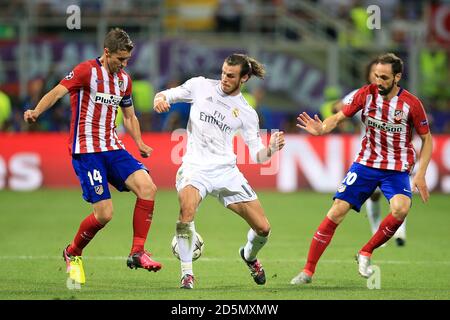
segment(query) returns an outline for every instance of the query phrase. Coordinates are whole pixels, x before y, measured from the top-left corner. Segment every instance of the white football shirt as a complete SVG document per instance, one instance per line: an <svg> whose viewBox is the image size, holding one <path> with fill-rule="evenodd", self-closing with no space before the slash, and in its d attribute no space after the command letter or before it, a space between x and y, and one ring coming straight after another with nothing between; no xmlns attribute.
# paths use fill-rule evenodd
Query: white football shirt
<svg viewBox="0 0 450 320"><path fill-rule="evenodd" d="M191 103L190 115L187 127L188 140L186 153L183 158L183 163L195 166L200 166L204 169L211 169L236 165L236 156L233 149L233 139L235 135L239 131L248 147L253 160L256 160L256 153L264 148L259 132L259 121L257 113L247 102L241 93L235 96L228 95L222 91L219 80L207 79L203 77L196 77L188 80L181 86L163 91L168 103L183 102Z"/></svg>

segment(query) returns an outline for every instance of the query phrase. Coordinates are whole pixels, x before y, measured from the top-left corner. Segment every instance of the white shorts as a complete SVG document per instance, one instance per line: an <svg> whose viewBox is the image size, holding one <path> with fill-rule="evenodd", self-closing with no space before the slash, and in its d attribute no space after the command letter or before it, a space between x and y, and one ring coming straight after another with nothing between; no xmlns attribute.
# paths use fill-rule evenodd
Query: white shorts
<svg viewBox="0 0 450 320"><path fill-rule="evenodd" d="M252 201L257 199L257 196L243 175L236 166L229 168L213 170L202 170L197 167L195 167L184 164L178 169L176 177L176 188L179 193L186 186L191 185L199 190L202 200L209 194L215 197L226 207L231 204L235 203Z"/></svg>

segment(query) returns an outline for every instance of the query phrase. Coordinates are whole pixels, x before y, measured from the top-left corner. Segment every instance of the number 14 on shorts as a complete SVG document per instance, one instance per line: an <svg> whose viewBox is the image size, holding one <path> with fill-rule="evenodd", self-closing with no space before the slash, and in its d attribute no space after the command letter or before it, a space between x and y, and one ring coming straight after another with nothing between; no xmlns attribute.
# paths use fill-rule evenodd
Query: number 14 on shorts
<svg viewBox="0 0 450 320"><path fill-rule="evenodd" d="M102 177L99 171L95 169L92 172L92 174L89 170L87 174L88 175L90 182L90 183L93 187L95 183L95 181L101 184L102 182Z"/></svg>

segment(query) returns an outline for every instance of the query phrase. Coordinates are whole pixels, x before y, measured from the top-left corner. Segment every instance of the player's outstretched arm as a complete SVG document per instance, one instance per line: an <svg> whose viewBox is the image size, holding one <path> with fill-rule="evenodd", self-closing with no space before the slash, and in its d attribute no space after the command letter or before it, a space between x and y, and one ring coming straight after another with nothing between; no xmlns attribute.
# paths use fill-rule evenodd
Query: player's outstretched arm
<svg viewBox="0 0 450 320"><path fill-rule="evenodd" d="M420 194L421 198L423 202L427 202L429 198L429 191L426 182L425 176L427 168L431 158L433 146L431 132L424 135L420 135L422 142L422 144L419 161L419 167L412 181L413 189L417 190Z"/></svg>
<svg viewBox="0 0 450 320"><path fill-rule="evenodd" d="M45 95L42 98L34 109L29 109L24 112L24 121L29 123L33 123L37 121L38 117L44 112L54 105L58 100L68 93L68 89L59 83L57 86L56 86Z"/></svg>
<svg viewBox="0 0 450 320"><path fill-rule="evenodd" d="M144 143L142 139L140 127L139 122L135 114L134 108L135 107L132 106L128 107L122 108L123 114L124 127L131 136L135 142L137 146L142 157L146 158L150 156L153 150L153 149Z"/></svg>
<svg viewBox="0 0 450 320"><path fill-rule="evenodd" d="M313 120L306 112L300 113L297 119L298 123L296 126L303 129L311 134L316 136L326 134L332 131L340 122L346 118L346 117L342 111L339 112L329 117L322 122L316 113Z"/></svg>
<svg viewBox="0 0 450 320"><path fill-rule="evenodd" d="M154 98L153 109L158 113L168 112L170 109L170 104L168 103L166 98L164 94L160 92L156 94Z"/></svg>

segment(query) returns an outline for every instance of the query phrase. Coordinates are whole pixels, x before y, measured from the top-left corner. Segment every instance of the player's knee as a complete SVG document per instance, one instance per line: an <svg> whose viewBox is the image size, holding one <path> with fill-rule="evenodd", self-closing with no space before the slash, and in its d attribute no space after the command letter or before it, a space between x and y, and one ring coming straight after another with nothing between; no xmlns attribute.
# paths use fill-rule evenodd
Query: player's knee
<svg viewBox="0 0 450 320"><path fill-rule="evenodd" d="M340 208L332 207L329 211L327 215L327 217L335 223L337 224L341 223L344 218L345 218L346 212L338 209Z"/></svg>
<svg viewBox="0 0 450 320"><path fill-rule="evenodd" d="M266 237L270 234L271 228L269 224L259 227L257 227L254 231L260 236Z"/></svg>
<svg viewBox="0 0 450 320"><path fill-rule="evenodd" d="M154 198L157 192L157 188L155 184L154 183L150 183L149 190L148 189L149 195L153 198Z"/></svg>
<svg viewBox="0 0 450 320"><path fill-rule="evenodd" d="M345 201L340 200L336 199L331 208L327 213L327 217L335 223L338 224L342 222L342 221L345 217L347 213L350 209L350 205Z"/></svg>
<svg viewBox="0 0 450 320"><path fill-rule="evenodd" d="M406 205L393 205L391 208L392 211L391 212L392 214L396 219L403 220L408 214L410 207Z"/></svg>
<svg viewBox="0 0 450 320"><path fill-rule="evenodd" d="M150 182L148 183L142 184L138 186L136 191L137 193L138 198L149 200L154 199L156 195L157 189L156 185L154 183Z"/></svg>
<svg viewBox="0 0 450 320"><path fill-rule="evenodd" d="M113 217L113 209L112 205L103 205L105 206L97 207L94 211L94 215L97 220L102 224L104 225L111 221Z"/></svg>

